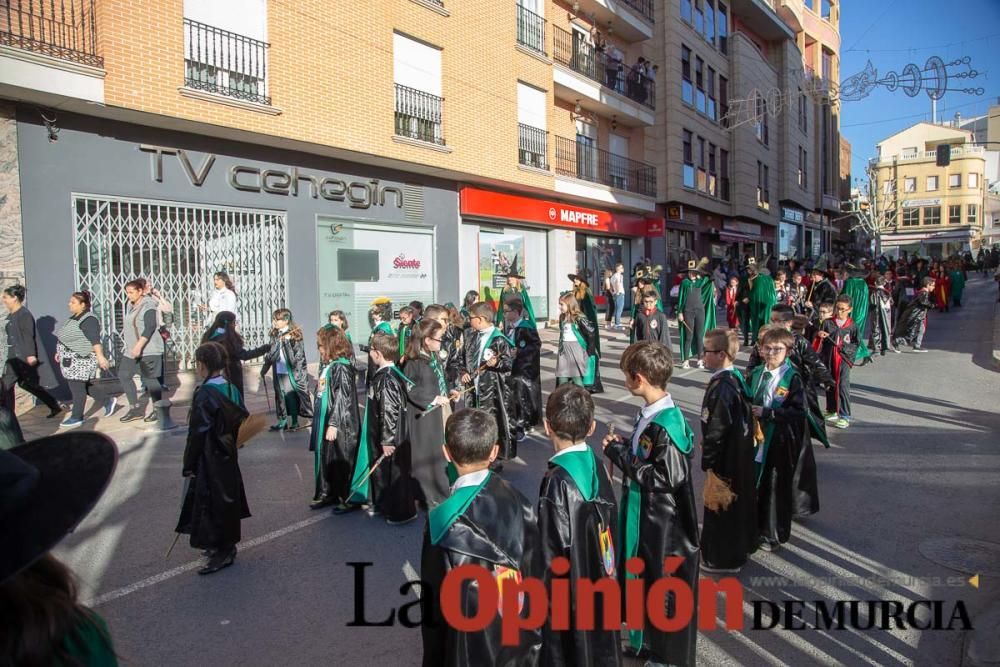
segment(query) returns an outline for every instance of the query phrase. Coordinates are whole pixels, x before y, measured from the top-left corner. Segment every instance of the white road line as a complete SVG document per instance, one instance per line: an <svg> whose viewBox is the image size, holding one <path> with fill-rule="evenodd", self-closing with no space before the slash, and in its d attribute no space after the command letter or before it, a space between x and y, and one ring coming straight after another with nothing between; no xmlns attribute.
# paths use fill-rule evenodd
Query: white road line
<svg viewBox="0 0 1000 667"><path fill-rule="evenodd" d="M161 583L184 573L198 568L203 564L203 560L196 560L152 576L124 587L99 596L83 603L87 606L96 607L121 598L143 589ZM312 517L239 544L240 551L245 551L249 549L274 540L332 517L333 513L326 513L318 516Z"/></svg>
<svg viewBox="0 0 1000 667"><path fill-rule="evenodd" d="M298 463L294 464L296 470L300 481L304 481L304 480L300 467Z"/></svg>
<svg viewBox="0 0 1000 667"><path fill-rule="evenodd" d="M413 582L420 581L420 577L410 562L407 559L402 566L402 571L406 581ZM420 591L422 590L422 586L411 586L410 590L418 600L420 598Z"/></svg>

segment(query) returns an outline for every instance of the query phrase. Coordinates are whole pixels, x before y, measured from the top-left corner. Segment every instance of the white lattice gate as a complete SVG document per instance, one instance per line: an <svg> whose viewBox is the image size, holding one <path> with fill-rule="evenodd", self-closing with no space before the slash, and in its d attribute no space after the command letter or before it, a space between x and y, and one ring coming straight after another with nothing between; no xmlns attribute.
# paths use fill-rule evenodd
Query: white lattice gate
<svg viewBox="0 0 1000 667"><path fill-rule="evenodd" d="M205 330L205 315L197 306L207 301L214 273L225 270L236 284L241 332L249 348L266 342L273 310L287 304L285 273L285 240L286 216L283 212L86 195L73 195L75 230L77 288L93 293L95 314L100 318L106 347L117 356L122 346L121 331L126 305L124 285L137 277L150 281L174 307L174 323L170 328L173 353L180 368L193 368L193 355Z"/></svg>

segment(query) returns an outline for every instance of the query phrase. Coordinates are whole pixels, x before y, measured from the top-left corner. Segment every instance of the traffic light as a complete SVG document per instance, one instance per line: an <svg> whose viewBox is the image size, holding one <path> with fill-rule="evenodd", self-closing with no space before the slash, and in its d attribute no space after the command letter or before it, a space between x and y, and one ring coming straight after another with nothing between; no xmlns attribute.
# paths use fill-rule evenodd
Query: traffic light
<svg viewBox="0 0 1000 667"><path fill-rule="evenodd" d="M936 147L936 166L941 167L946 167L950 165L950 145L946 144L941 144Z"/></svg>

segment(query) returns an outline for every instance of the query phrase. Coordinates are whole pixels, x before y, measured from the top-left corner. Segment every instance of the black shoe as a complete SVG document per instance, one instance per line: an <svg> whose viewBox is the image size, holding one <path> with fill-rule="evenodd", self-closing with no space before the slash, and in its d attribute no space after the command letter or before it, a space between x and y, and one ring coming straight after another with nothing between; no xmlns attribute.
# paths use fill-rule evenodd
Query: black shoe
<svg viewBox="0 0 1000 667"><path fill-rule="evenodd" d="M62 410L61 406L58 406L50 408L50 412L46 415L46 418L53 418L61 414Z"/></svg>
<svg viewBox="0 0 1000 667"><path fill-rule="evenodd" d="M153 423L158 421L158 415L155 407L152 412L144 418L144 422L149 423Z"/></svg>
<svg viewBox="0 0 1000 667"><path fill-rule="evenodd" d="M334 504L335 500L327 496L324 496L319 498L315 499L310 503L309 507L314 510L323 508Z"/></svg>
<svg viewBox="0 0 1000 667"><path fill-rule="evenodd" d="M236 554L236 546L227 551L216 551L210 556L207 564L198 570L198 575L206 575L216 572L233 564Z"/></svg>
<svg viewBox="0 0 1000 667"><path fill-rule="evenodd" d="M418 515L414 513L414 515L406 519L400 520L391 520L386 517L386 524L393 526L403 525L411 522L417 519Z"/></svg>
<svg viewBox="0 0 1000 667"><path fill-rule="evenodd" d="M350 503L340 503L333 508L333 514L340 515L350 513L361 509L361 506L356 504Z"/></svg>
<svg viewBox="0 0 1000 667"><path fill-rule="evenodd" d="M144 418L144 410L136 407L133 407L128 410L128 412L120 418L120 422L129 422Z"/></svg>

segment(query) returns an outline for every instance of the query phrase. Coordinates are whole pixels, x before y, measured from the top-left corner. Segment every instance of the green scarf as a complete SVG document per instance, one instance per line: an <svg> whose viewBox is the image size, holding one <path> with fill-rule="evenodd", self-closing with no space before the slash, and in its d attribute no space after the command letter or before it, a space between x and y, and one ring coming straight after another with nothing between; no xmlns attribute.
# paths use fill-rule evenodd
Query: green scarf
<svg viewBox="0 0 1000 667"><path fill-rule="evenodd" d="M460 516L462 516L474 499L490 480L492 473L488 472L484 479L478 486L465 486L455 490L449 497L439 504L431 508L428 513L428 526L431 543L437 545Z"/></svg>
<svg viewBox="0 0 1000 667"><path fill-rule="evenodd" d="M641 487L625 476L622 493L622 501L619 507L620 544L624 549L620 563L625 564L629 559L637 556L640 538L641 506ZM685 455L690 455L693 448L694 434L679 408L672 406L657 413L650 423L658 425L665 430L672 444ZM629 644L637 650L642 646L643 630L629 631ZM638 576L627 573L626 578L638 578Z"/></svg>

